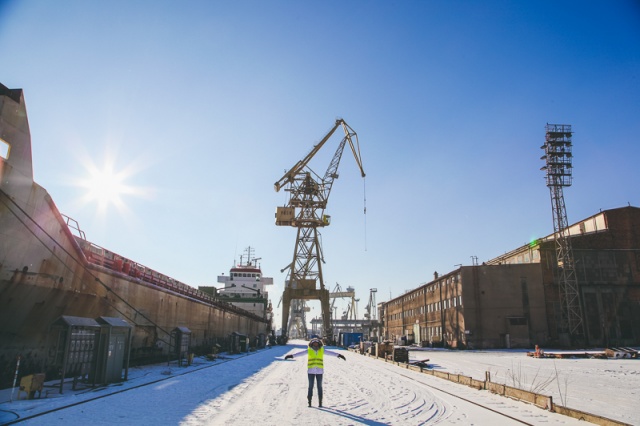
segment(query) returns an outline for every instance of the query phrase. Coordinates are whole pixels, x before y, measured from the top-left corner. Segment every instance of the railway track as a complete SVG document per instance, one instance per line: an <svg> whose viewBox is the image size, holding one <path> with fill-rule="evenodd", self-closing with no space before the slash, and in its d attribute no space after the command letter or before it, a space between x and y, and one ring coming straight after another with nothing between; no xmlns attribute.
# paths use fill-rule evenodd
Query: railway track
<svg viewBox="0 0 640 426"><path fill-rule="evenodd" d="M445 394L449 396L465 402L476 406L480 408L494 413L500 416L511 420L519 424L533 426L536 424L528 422L492 408L485 404L482 404L469 398L466 398L458 394L453 393L432 385L422 383L424 384L422 385L428 388L433 392L434 391ZM413 380L414 378L407 375L403 373L399 373L399 375Z"/></svg>

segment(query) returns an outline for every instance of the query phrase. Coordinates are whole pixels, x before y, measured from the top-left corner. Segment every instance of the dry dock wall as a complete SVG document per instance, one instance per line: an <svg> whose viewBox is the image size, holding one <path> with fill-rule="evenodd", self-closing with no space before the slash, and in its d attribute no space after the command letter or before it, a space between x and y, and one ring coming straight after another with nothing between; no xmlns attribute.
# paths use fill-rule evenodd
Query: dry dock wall
<svg viewBox="0 0 640 426"><path fill-rule="evenodd" d="M51 348L49 326L62 315L95 318L101 316L122 318L133 326L132 347L132 360L149 354L168 353L171 342L170 333L177 327L188 327L191 332L191 347L205 346L218 339L223 339L233 331L252 336L266 332L266 323L231 307L202 302L89 263L51 197L45 189L33 181L30 132L22 89L8 89L0 83L0 139L11 148L0 157L0 387L9 386L16 368L17 357L21 356L20 375L46 371Z"/></svg>

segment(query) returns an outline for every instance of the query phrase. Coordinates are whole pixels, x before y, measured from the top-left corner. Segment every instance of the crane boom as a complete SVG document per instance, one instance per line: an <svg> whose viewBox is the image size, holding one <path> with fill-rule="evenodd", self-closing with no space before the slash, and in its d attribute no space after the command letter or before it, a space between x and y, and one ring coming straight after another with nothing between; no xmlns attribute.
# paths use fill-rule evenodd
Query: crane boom
<svg viewBox="0 0 640 426"><path fill-rule="evenodd" d="M332 188L333 182L338 176L337 170L343 153L346 142L348 142L360 171L362 177L364 178L366 175L363 169L360 154L359 145L356 132L342 120L343 127L345 134L345 136L340 143L329 165L322 181L324 194L323 196L325 203L327 202ZM353 139L355 139L356 143L354 147Z"/></svg>
<svg viewBox="0 0 640 426"><path fill-rule="evenodd" d="M298 174L306 167L309 162L331 137L340 125L344 127L345 137L341 144L342 149L339 148L340 156L344 146L344 142L348 140L350 146L362 175L362 177L366 177L362 166L359 145L355 131L341 118L336 120L335 124L319 143L315 145L312 149L303 159L299 161L276 182L274 184L275 191L279 192L281 188L293 182ZM356 143L355 147L351 138L355 135ZM325 179L328 177L329 169L325 175ZM330 164L330 169L334 162L335 160ZM339 164L339 157L337 161ZM337 163L335 167L337 170Z"/></svg>

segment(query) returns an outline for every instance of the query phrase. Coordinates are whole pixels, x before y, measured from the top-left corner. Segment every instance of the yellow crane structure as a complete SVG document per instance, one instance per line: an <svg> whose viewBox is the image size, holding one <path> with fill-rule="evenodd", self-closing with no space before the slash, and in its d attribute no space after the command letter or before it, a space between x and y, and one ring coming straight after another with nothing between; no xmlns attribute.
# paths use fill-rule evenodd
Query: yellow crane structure
<svg viewBox="0 0 640 426"><path fill-rule="evenodd" d="M333 315L332 320L338 319L335 313L335 304L336 298L346 298L350 299L350 303L340 319L350 319L357 320L357 303L360 299L356 299L354 287L347 287L346 291L343 291L339 283L336 283L334 290L330 294L330 299L334 299L332 300L330 309Z"/></svg>
<svg viewBox="0 0 640 426"><path fill-rule="evenodd" d="M287 204L276 209L275 221L277 226L289 226L297 228L297 236L292 262L281 270L289 269L283 295L282 336L285 343L289 335L291 325L289 320L291 311L295 311L291 318L305 313L304 300L320 300L321 304L324 337L333 339L331 324L330 292L324 285L322 270L323 257L319 229L330 224L330 217L325 212L334 180L338 178L338 167L346 144L348 143L350 147L363 178L365 177L357 134L341 117L324 137L303 159L299 161L273 185L277 193L283 188L289 193L289 199ZM323 177L321 177L310 168L308 163L333 135L340 126L344 130L344 135Z"/></svg>

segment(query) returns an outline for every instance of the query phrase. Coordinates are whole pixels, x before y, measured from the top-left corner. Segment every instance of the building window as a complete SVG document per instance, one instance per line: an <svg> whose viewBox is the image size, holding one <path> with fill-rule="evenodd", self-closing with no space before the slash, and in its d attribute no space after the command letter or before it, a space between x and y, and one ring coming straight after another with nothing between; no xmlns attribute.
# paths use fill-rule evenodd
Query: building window
<svg viewBox="0 0 640 426"><path fill-rule="evenodd" d="M508 317L509 323L509 325L514 326L522 326L527 325L527 319L523 317L510 317L509 319Z"/></svg>
<svg viewBox="0 0 640 426"><path fill-rule="evenodd" d="M10 152L10 146L7 142L0 138L0 157L4 159L4 160L8 160Z"/></svg>

